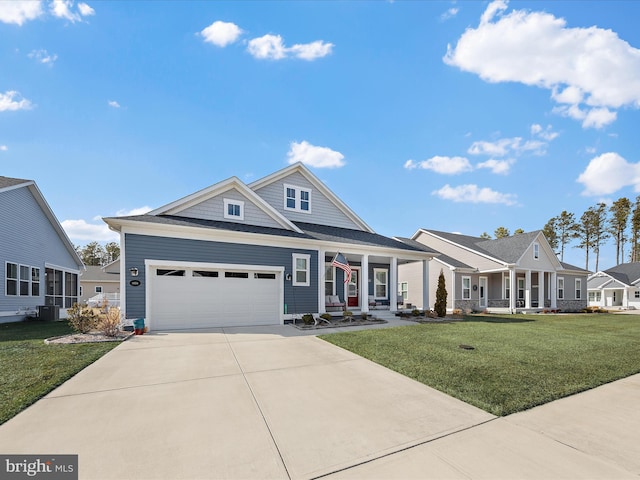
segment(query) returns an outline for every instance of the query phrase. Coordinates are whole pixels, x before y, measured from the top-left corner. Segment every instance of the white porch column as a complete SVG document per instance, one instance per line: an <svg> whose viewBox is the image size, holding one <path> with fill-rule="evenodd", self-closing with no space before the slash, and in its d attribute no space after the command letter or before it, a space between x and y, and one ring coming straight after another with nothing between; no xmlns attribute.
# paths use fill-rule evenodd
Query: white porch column
<svg viewBox="0 0 640 480"><path fill-rule="evenodd" d="M538 271L538 308L544 308L544 301L545 279L545 275L543 271Z"/></svg>
<svg viewBox="0 0 640 480"><path fill-rule="evenodd" d="M556 309L557 307L556 294L557 296L557 276L556 272L552 272L550 275L549 288L550 288L551 304L551 309Z"/></svg>
<svg viewBox="0 0 640 480"><path fill-rule="evenodd" d="M531 307L531 299L532 283L532 279L531 270L526 270L525 275L525 308L530 309Z"/></svg>
<svg viewBox="0 0 640 480"><path fill-rule="evenodd" d="M360 276L361 274L360 287L360 307L362 312L369 312L368 293L369 289L368 260L368 255L363 255L362 258Z"/></svg>
<svg viewBox="0 0 640 480"><path fill-rule="evenodd" d="M423 310L430 310L429 295L429 260L422 260L422 277L423 283L422 302L422 306Z"/></svg>
<svg viewBox="0 0 640 480"><path fill-rule="evenodd" d="M626 286L623 290L623 294L622 305L624 308L628 308L628 289Z"/></svg>
<svg viewBox="0 0 640 480"><path fill-rule="evenodd" d="M509 304L509 308L511 313L515 313L516 309L517 290L516 273L515 267L511 267L509 270L510 293Z"/></svg>
<svg viewBox="0 0 640 480"><path fill-rule="evenodd" d="M398 268L397 257L393 256L391 259L390 265L389 280L390 285L388 285L390 302L390 312L397 312L398 288Z"/></svg>
<svg viewBox="0 0 640 480"><path fill-rule="evenodd" d="M319 250L318 253L318 310L319 314L326 313L325 294L325 281L326 277L325 264L325 258L326 252L323 250Z"/></svg>

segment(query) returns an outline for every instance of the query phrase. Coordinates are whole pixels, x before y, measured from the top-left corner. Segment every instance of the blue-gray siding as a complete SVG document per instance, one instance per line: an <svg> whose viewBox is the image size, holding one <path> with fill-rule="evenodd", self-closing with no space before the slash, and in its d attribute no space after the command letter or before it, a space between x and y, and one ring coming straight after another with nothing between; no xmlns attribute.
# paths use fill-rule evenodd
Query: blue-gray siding
<svg viewBox="0 0 640 480"><path fill-rule="evenodd" d="M78 271L79 267L76 262L31 192L28 187L22 187L0 193L0 312L5 312L34 307L44 304L45 285L45 264L49 263L73 271ZM6 296L6 262L40 268L40 295L36 297L30 296ZM0 321L6 321L8 317L0 317Z"/></svg>
<svg viewBox="0 0 640 480"><path fill-rule="evenodd" d="M129 318L146 317L145 294L146 283L145 274L145 259L175 261L221 263L250 265L281 266L285 267L285 274L292 273L292 253L310 254L310 287L293 287L290 281L284 280L284 302L287 306L287 314L318 312L317 251L310 250L238 244L212 241L183 239L132 234L125 234L125 271L127 276L126 289L126 313ZM129 285L129 270L132 266L140 270L137 278L142 284L136 287Z"/></svg>

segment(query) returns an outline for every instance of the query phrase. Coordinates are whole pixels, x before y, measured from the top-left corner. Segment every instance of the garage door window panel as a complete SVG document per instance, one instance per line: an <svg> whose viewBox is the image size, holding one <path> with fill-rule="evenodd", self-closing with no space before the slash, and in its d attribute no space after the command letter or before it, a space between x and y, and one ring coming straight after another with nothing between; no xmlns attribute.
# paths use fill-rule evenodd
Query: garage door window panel
<svg viewBox="0 0 640 480"><path fill-rule="evenodd" d="M171 276L184 277L185 275L185 270L165 269L157 269L157 273L156 271L157 276Z"/></svg>
<svg viewBox="0 0 640 480"><path fill-rule="evenodd" d="M198 278L218 278L219 276L219 272L217 271L195 270L192 272L192 276Z"/></svg>

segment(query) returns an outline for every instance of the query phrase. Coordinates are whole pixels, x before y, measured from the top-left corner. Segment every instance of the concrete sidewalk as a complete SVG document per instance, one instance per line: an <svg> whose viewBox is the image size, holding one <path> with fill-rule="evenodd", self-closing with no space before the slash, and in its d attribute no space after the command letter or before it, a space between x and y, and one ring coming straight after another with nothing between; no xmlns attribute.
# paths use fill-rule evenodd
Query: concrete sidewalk
<svg viewBox="0 0 640 480"><path fill-rule="evenodd" d="M516 415L498 418L289 326L158 333L131 338L41 400L0 427L0 454L79 454L80 479L225 478L315 478L321 476L352 478L637 478L640 473L640 418L636 408L640 403L640 375Z"/></svg>

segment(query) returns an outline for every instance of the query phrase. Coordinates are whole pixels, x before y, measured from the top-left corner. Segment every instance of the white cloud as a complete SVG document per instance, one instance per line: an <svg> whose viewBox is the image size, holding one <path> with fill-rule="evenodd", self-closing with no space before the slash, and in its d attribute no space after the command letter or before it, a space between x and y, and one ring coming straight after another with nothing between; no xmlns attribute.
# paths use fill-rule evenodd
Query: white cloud
<svg viewBox="0 0 640 480"><path fill-rule="evenodd" d="M290 149L287 155L289 164L300 162L307 165L318 168L337 168L345 165L344 159L344 155L327 147L314 146L306 141L299 142L291 142Z"/></svg>
<svg viewBox="0 0 640 480"><path fill-rule="evenodd" d="M141 206L143 207L138 207L128 210L122 209L116 212L116 216L129 216L142 215L147 213L152 210L152 208L148 206ZM101 217L96 217L99 218Z"/></svg>
<svg viewBox="0 0 640 480"><path fill-rule="evenodd" d="M551 141L558 137L559 133L553 131L551 125L549 125L545 128L538 124L532 124L530 128L531 133L533 136L537 136L547 141Z"/></svg>
<svg viewBox="0 0 640 480"><path fill-rule="evenodd" d="M94 15L95 13L94 9L84 2L78 4L77 12L73 10L74 4L73 0L52 0L50 6L50 10L53 16L58 18L65 19L73 23L81 21L84 16Z"/></svg>
<svg viewBox="0 0 640 480"><path fill-rule="evenodd" d="M496 157L503 157L510 154L514 154L518 155L526 152L530 152L537 155L543 155L546 151L547 143L537 140L529 140L525 141L520 137L506 138L500 139L494 142L482 141L476 141L470 146L467 152L473 155L486 155Z"/></svg>
<svg viewBox="0 0 640 480"><path fill-rule="evenodd" d="M230 44L235 42L243 32L236 24L230 22L216 21L202 30L200 33L204 39L205 42L211 43L219 47L225 47Z"/></svg>
<svg viewBox="0 0 640 480"><path fill-rule="evenodd" d="M514 160L500 160L491 159L477 164L477 168L485 168L491 170L493 174L506 175L509 173L511 165L514 163Z"/></svg>
<svg viewBox="0 0 640 480"><path fill-rule="evenodd" d="M30 101L24 98L16 91L8 91L4 93L0 93L0 111L11 111L31 109L32 105Z"/></svg>
<svg viewBox="0 0 640 480"><path fill-rule="evenodd" d="M451 7L445 12L440 15L440 21L445 21L454 17L459 13L459 8L457 7Z"/></svg>
<svg viewBox="0 0 640 480"><path fill-rule="evenodd" d="M287 50L293 54L297 58L305 60L313 60L324 57L330 54L334 45L331 43L327 43L320 40L305 44L296 44Z"/></svg>
<svg viewBox="0 0 640 480"><path fill-rule="evenodd" d="M82 16L90 16L95 15L95 10L87 4L85 3L79 3L78 6L79 11Z"/></svg>
<svg viewBox="0 0 640 480"><path fill-rule="evenodd" d="M18 1L0 1L0 22L21 25L25 22L36 18L43 14L41 1L26 0Z"/></svg>
<svg viewBox="0 0 640 480"><path fill-rule="evenodd" d="M7 151L8 149L9 148L5 145L0 145L0 151Z"/></svg>
<svg viewBox="0 0 640 480"><path fill-rule="evenodd" d="M286 49L284 46L282 38L280 35L274 35L268 34L261 37L253 39L249 41L247 49L252 56L259 59L271 59L276 60L286 58Z"/></svg>
<svg viewBox="0 0 640 480"><path fill-rule="evenodd" d="M92 224L80 219L81 220L65 220L61 222L63 228L72 241L95 241L102 242L119 241L119 234L109 229L109 227L103 222L100 224Z"/></svg>
<svg viewBox="0 0 640 480"><path fill-rule="evenodd" d="M592 159L585 170L578 178L577 182L582 183L585 188L582 194L589 196L608 195L628 186L633 186L636 192L640 192L640 163L633 164L626 161L623 157L616 153L612 152L608 152L600 155Z"/></svg>
<svg viewBox="0 0 640 480"><path fill-rule="evenodd" d="M462 157L435 156L431 158L417 163L412 160L408 160L404 165L404 168L411 170L417 168L431 170L441 174L453 175L471 171L474 169L466 158Z"/></svg>
<svg viewBox="0 0 640 480"><path fill-rule="evenodd" d="M332 51L334 45L320 40L305 44L296 44L291 47L286 47L281 36L277 35L268 34L261 37L255 38L249 41L247 50L254 58L261 59L281 60L290 56L306 60L314 60L329 55Z"/></svg>
<svg viewBox="0 0 640 480"><path fill-rule="evenodd" d="M583 128L600 128L616 120L614 110L623 107L640 108L640 50L619 38L615 32L596 27L580 28L567 28L565 20L544 12L531 12L524 10L516 10L506 13L508 3L503 0L491 2L482 16L478 28L468 28L459 39L455 47L449 45L444 59L445 63L476 74L487 82L516 82L547 89L551 92L551 98L560 106L553 111L581 121Z"/></svg>
<svg viewBox="0 0 640 480"><path fill-rule="evenodd" d="M121 108L121 106L117 101L113 100L109 100L108 103L109 106L113 108Z"/></svg>
<svg viewBox="0 0 640 480"><path fill-rule="evenodd" d="M34 50L30 52L27 56L32 59L36 60L38 62L52 67L54 63L58 57L56 53L51 55L44 49L40 49L38 50Z"/></svg>
<svg viewBox="0 0 640 480"><path fill-rule="evenodd" d="M431 193L443 199L461 203L482 203L503 204L511 206L517 204L515 194L504 194L493 190L489 188L480 188L476 185L470 184L452 187L448 184L438 190Z"/></svg>

